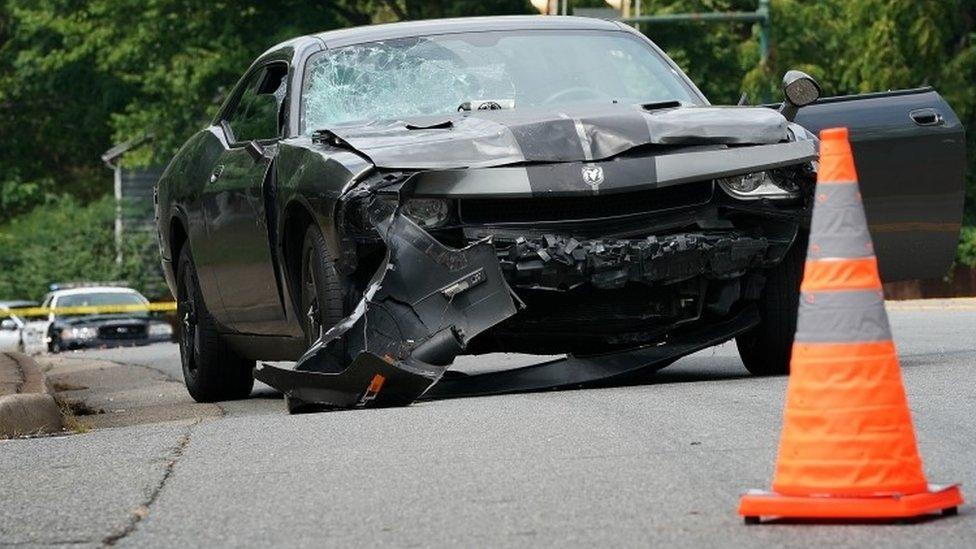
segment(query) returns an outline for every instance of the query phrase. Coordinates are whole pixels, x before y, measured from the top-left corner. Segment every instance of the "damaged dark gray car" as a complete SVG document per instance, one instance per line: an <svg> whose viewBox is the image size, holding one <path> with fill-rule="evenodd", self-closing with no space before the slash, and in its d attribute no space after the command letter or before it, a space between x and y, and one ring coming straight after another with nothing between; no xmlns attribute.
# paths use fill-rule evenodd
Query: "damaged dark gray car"
<svg viewBox="0 0 976 549"><path fill-rule="evenodd" d="M418 22L334 31L284 42L261 55L235 87L211 125L188 140L157 185L157 214L163 265L183 322L181 353L188 391L201 402L246 397L255 377L284 392L290 409L405 405L422 398L491 394L614 382L650 373L691 352L735 338L746 368L760 376L787 372L817 164L816 130L830 126L850 127L870 227L885 280L941 276L952 259L963 208L964 131L950 107L930 88L824 99L812 78L792 70L785 79L783 105L715 107L662 51L633 29L618 23L565 17L502 17ZM496 352L562 355L566 358L512 370L470 376L448 370L457 355ZM294 367L255 365L257 361L297 361Z"/></svg>

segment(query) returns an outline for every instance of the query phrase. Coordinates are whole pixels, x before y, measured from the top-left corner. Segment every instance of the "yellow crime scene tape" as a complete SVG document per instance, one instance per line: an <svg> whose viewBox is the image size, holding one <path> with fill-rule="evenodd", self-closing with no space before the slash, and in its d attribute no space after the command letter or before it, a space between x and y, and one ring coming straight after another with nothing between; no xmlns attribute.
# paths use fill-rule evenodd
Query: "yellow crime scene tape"
<svg viewBox="0 0 976 549"><path fill-rule="evenodd" d="M62 307L44 307L12 308L7 311L12 314L19 316L39 316L51 314L60 315L80 315L113 314L140 312L170 312L176 310L176 302L159 302L146 304L110 305L101 305Z"/></svg>

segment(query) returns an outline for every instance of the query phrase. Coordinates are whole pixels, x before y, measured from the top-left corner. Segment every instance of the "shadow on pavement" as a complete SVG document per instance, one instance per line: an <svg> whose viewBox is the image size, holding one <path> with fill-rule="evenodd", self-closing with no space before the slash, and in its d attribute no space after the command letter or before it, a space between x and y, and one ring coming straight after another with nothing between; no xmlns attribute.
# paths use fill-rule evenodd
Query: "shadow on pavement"
<svg viewBox="0 0 976 549"><path fill-rule="evenodd" d="M753 377L743 367L738 357L720 355L704 356L700 353L678 360L655 371L650 370L602 381L588 383L582 386L547 389L516 391L507 394L523 394L543 392L589 390L651 385L719 381ZM250 398L261 399L278 399L283 397L281 393L264 385L255 388ZM539 357L538 360L519 360L520 366L537 362L545 362L549 357ZM453 400L461 398L472 398L467 396L453 396L430 400L429 402L440 400ZM470 360L466 366L481 370L482 365ZM472 397L488 397L497 395L472 395ZM487 356L480 360L486 362L493 360ZM496 372L507 368L491 368Z"/></svg>

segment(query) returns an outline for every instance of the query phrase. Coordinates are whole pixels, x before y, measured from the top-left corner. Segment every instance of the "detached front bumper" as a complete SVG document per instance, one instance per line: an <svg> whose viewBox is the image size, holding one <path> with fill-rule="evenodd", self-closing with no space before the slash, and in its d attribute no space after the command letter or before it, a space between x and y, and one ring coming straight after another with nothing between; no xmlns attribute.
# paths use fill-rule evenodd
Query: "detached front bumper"
<svg viewBox="0 0 976 549"><path fill-rule="evenodd" d="M440 379L471 338L515 314L517 310L516 301L501 272L494 249L488 241L480 241L459 249L446 247L400 212L400 207L388 201L371 199L368 208L369 218L386 245L385 257L370 280L362 298L350 315L326 332L298 362L293 370L259 364L254 377L284 392L289 410L293 412L308 408L339 408L407 405L418 398ZM337 345L341 338L346 345Z"/></svg>

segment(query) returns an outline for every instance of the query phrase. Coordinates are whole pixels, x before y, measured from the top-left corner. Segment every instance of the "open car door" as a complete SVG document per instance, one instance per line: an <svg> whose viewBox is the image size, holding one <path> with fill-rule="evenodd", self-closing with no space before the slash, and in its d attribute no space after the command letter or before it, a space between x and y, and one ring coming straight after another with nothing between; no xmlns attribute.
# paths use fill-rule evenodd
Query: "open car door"
<svg viewBox="0 0 976 549"><path fill-rule="evenodd" d="M848 127L867 217L879 263L882 279L886 282L911 279L942 277L947 271L955 255L963 212L965 168L965 130L950 106L930 87L910 90L826 98L799 110L796 122L815 133L824 128L844 126Z"/></svg>

